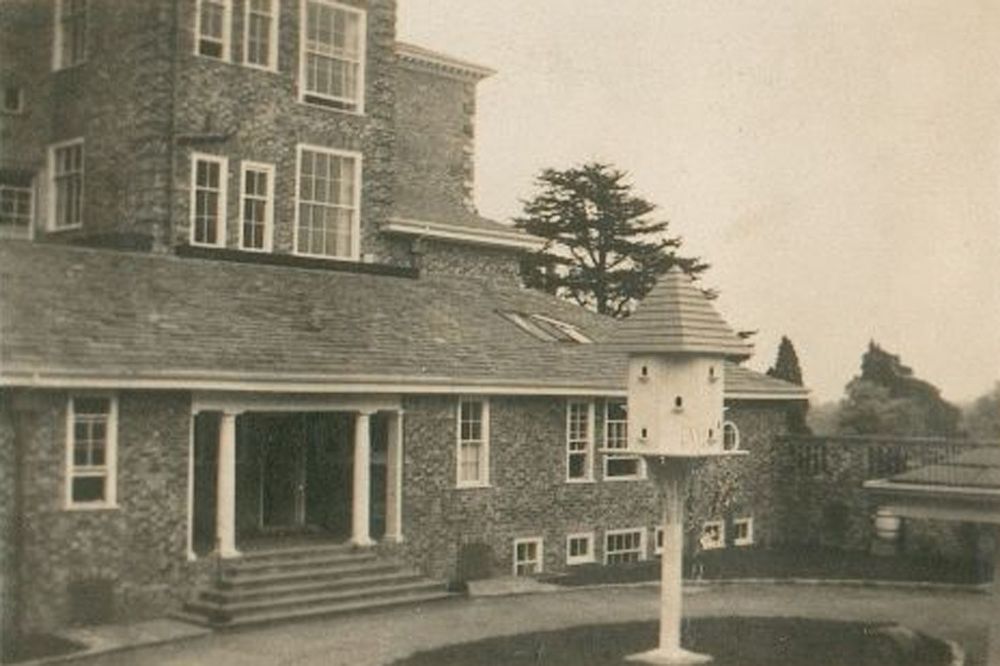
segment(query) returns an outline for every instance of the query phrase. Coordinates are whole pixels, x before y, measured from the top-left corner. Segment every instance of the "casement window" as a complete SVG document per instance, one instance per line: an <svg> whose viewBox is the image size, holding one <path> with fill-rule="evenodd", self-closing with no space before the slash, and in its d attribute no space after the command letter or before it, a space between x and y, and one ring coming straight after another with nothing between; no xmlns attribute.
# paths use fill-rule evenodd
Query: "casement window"
<svg viewBox="0 0 1000 666"><path fill-rule="evenodd" d="M195 54L227 61L230 57L230 39L232 18L232 0L198 0L196 19L196 25Z"/></svg>
<svg viewBox="0 0 1000 666"><path fill-rule="evenodd" d="M699 540L699 545L702 550L707 550L720 549L725 547L725 523L720 520L716 521L708 521L703 524L701 536Z"/></svg>
<svg viewBox="0 0 1000 666"><path fill-rule="evenodd" d="M542 572L543 568L543 540L540 538L531 538L529 539L516 539L514 542L514 555L513 574L516 576L528 576Z"/></svg>
<svg viewBox="0 0 1000 666"><path fill-rule="evenodd" d="M270 251L272 244L274 197L274 165L243 162L241 172L241 193L240 212L241 216L240 239L240 247L245 250L262 251Z"/></svg>
<svg viewBox="0 0 1000 666"><path fill-rule="evenodd" d="M612 530L605 533L605 541L604 564L614 564L641 561L645 559L645 528L634 529Z"/></svg>
<svg viewBox="0 0 1000 666"><path fill-rule="evenodd" d="M459 401L458 410L457 477L457 486L462 487L481 487L489 484L489 403L484 400L470 400L464 399Z"/></svg>
<svg viewBox="0 0 1000 666"><path fill-rule="evenodd" d="M605 404L605 448L610 451L627 449L627 402L623 400L608 400ZM626 480L642 478L642 466L641 461L637 456L621 455L607 453L604 457L604 478L610 480Z"/></svg>
<svg viewBox="0 0 1000 666"><path fill-rule="evenodd" d="M566 565L577 565L591 563L595 562L594 545L594 534L592 533L583 533L571 534L567 536L566 547Z"/></svg>
<svg viewBox="0 0 1000 666"><path fill-rule="evenodd" d="M117 400L112 396L72 396L67 409L66 502L67 508L106 508L116 506L117 415Z"/></svg>
<svg viewBox="0 0 1000 666"><path fill-rule="evenodd" d="M726 421L723 425L723 448L727 451L735 451L740 449L740 434L736 425L731 421Z"/></svg>
<svg viewBox="0 0 1000 666"><path fill-rule="evenodd" d="M567 405L567 482L591 481L593 477L592 453L593 449L593 431L594 409L592 402L580 401L569 401Z"/></svg>
<svg viewBox="0 0 1000 666"><path fill-rule="evenodd" d="M361 154L318 147L300 145L298 149L298 170L296 220L296 254L341 259L356 259L360 251L360 204Z"/></svg>
<svg viewBox="0 0 1000 666"><path fill-rule="evenodd" d="M664 537L664 532L663 527L659 526L654 529L654 555L659 556L663 555Z"/></svg>
<svg viewBox="0 0 1000 666"><path fill-rule="evenodd" d="M56 230L79 228L83 225L84 180L84 143L82 138L51 146L49 152L50 218L49 229Z"/></svg>
<svg viewBox="0 0 1000 666"><path fill-rule="evenodd" d="M55 23L53 69L60 69L83 63L87 56L87 8L88 0L56 0L55 7Z"/></svg>
<svg viewBox="0 0 1000 666"><path fill-rule="evenodd" d="M733 543L737 546L748 546L754 544L753 517L737 518L733 522Z"/></svg>
<svg viewBox="0 0 1000 666"><path fill-rule="evenodd" d="M300 96L302 101L360 113L363 109L366 16L365 11L327 0L302 0L302 13L304 17L302 26L300 64Z"/></svg>
<svg viewBox="0 0 1000 666"><path fill-rule="evenodd" d="M249 66L272 70L277 70L277 50L279 17L277 12L278 4L277 0L245 0L244 33L244 63Z"/></svg>
<svg viewBox="0 0 1000 666"><path fill-rule="evenodd" d="M190 207L191 245L216 246L225 246L226 197L227 193L228 160L224 157L194 153L191 158L191 198Z"/></svg>
<svg viewBox="0 0 1000 666"><path fill-rule="evenodd" d="M33 192L29 181L25 183L8 183L0 182L0 238L30 238L32 232L33 210Z"/></svg>
<svg viewBox="0 0 1000 666"><path fill-rule="evenodd" d="M6 85L3 87L2 104L2 112L10 114L18 114L24 112L24 97L23 88L16 85Z"/></svg>

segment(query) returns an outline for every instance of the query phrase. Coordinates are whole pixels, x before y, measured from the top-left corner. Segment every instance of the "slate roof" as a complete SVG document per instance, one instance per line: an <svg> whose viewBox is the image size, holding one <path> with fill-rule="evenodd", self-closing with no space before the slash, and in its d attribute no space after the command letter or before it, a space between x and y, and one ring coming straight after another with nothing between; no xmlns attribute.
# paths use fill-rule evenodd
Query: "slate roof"
<svg viewBox="0 0 1000 666"><path fill-rule="evenodd" d="M936 487L956 487L1000 490L1000 444L976 448L960 453L942 462L913 469L889 478L889 482L894 484L921 485Z"/></svg>
<svg viewBox="0 0 1000 666"><path fill-rule="evenodd" d="M711 353L737 359L748 358L752 348L735 333L716 311L706 296L680 268L675 267L663 276L630 317L624 321L611 343L617 349L636 352Z"/></svg>
<svg viewBox="0 0 1000 666"><path fill-rule="evenodd" d="M544 314L568 322L599 343L608 340L619 323L536 291L463 278L427 276L419 279L83 248L19 241L0 241L0 383L36 383L48 377L108 378L115 381L165 379L193 383L210 378L256 383L298 380L324 386L376 382L401 386L501 386L620 393L625 389L625 355L602 344L574 344L539 340L501 316L498 311ZM739 367L727 375L727 391L748 397L805 399L805 390Z"/></svg>

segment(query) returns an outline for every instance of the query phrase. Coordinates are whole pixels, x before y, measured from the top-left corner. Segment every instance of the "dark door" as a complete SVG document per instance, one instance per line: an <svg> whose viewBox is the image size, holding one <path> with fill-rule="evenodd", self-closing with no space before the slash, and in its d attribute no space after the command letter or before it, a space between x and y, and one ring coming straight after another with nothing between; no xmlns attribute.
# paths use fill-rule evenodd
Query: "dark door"
<svg viewBox="0 0 1000 666"><path fill-rule="evenodd" d="M262 453L262 521L264 529L280 529L301 528L304 523L305 467L305 454L306 448L302 440L302 429L296 419L288 418L274 431L281 436L267 438Z"/></svg>
<svg viewBox="0 0 1000 666"><path fill-rule="evenodd" d="M194 455L192 547L196 554L203 555L211 553L215 545L216 505L216 478L220 414L207 412L196 415L194 419Z"/></svg>

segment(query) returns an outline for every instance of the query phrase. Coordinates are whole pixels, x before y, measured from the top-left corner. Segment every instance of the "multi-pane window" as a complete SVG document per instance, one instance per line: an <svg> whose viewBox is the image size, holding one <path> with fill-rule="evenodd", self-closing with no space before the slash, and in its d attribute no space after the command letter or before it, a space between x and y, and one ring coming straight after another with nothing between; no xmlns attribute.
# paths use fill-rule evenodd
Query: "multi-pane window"
<svg viewBox="0 0 1000 666"><path fill-rule="evenodd" d="M328 0L305 0L304 42L301 63L302 97L306 101L358 112L362 110L365 40L365 13L358 9L337 4Z"/></svg>
<svg viewBox="0 0 1000 666"><path fill-rule="evenodd" d="M355 257L358 252L360 154L315 147L302 146L299 150L298 161L298 191L296 241L296 252L300 254L345 259Z"/></svg>
<svg viewBox="0 0 1000 666"><path fill-rule="evenodd" d="M515 540L514 549L514 570L513 572L515 576L527 576L542 572L543 565L543 548L542 539L538 538L531 539L521 539Z"/></svg>
<svg viewBox="0 0 1000 666"><path fill-rule="evenodd" d="M459 486L480 486L489 484L488 456L488 403L481 400L460 400L458 412L458 444L457 457L458 461L457 480Z"/></svg>
<svg viewBox="0 0 1000 666"><path fill-rule="evenodd" d="M67 502L68 507L98 507L115 505L116 446L116 401L110 397L75 397L70 400L68 409Z"/></svg>
<svg viewBox="0 0 1000 666"><path fill-rule="evenodd" d="M588 402L570 401L567 408L567 479L571 481L589 481L592 477L591 453L593 448L593 404Z"/></svg>
<svg viewBox="0 0 1000 666"><path fill-rule="evenodd" d="M574 565L594 562L593 533L582 533L580 534L572 534L567 536L567 550L566 563L569 565Z"/></svg>
<svg viewBox="0 0 1000 666"><path fill-rule="evenodd" d="M260 250L265 251L270 249L273 218L273 205L274 169L272 165L243 162L241 189L241 248L249 250Z"/></svg>
<svg viewBox="0 0 1000 666"><path fill-rule="evenodd" d="M81 226L83 221L84 181L84 145L81 139L50 147L51 222L49 227L54 230L73 228Z"/></svg>
<svg viewBox="0 0 1000 666"><path fill-rule="evenodd" d="M733 543L737 546L745 546L752 545L754 541L753 528L753 517L746 517L733 520Z"/></svg>
<svg viewBox="0 0 1000 666"><path fill-rule="evenodd" d="M192 160L191 213L191 243L197 245L224 245L226 198L226 182L228 170L228 162L226 158L208 155L194 154Z"/></svg>
<svg viewBox="0 0 1000 666"><path fill-rule="evenodd" d="M702 532L699 541L699 545L702 550L720 549L725 547L725 523L722 521L706 521L702 527Z"/></svg>
<svg viewBox="0 0 1000 666"><path fill-rule="evenodd" d="M627 402L623 400L610 400L605 403L605 448L609 450L627 450ZM607 479L634 479L641 477L641 461L635 456L609 454L604 457L605 465L604 474Z"/></svg>
<svg viewBox="0 0 1000 666"><path fill-rule="evenodd" d="M54 67L58 69L75 65L85 61L87 53L87 0L57 0L54 46L55 50L54 61Z"/></svg>
<svg viewBox="0 0 1000 666"><path fill-rule="evenodd" d="M245 0L244 37L244 49L245 63L252 66L276 70L278 18L276 14L276 0Z"/></svg>
<svg viewBox="0 0 1000 666"><path fill-rule="evenodd" d="M645 559L644 549L645 545L645 530L641 529L635 529L608 531L605 536L605 551L604 558L605 564L612 564L641 561Z"/></svg>
<svg viewBox="0 0 1000 666"><path fill-rule="evenodd" d="M228 61L231 15L231 0L198 0L196 39L195 49L197 54Z"/></svg>
<svg viewBox="0 0 1000 666"><path fill-rule="evenodd" d="M9 184L0 184L0 238L27 238L31 235L33 193L30 185L24 186Z"/></svg>

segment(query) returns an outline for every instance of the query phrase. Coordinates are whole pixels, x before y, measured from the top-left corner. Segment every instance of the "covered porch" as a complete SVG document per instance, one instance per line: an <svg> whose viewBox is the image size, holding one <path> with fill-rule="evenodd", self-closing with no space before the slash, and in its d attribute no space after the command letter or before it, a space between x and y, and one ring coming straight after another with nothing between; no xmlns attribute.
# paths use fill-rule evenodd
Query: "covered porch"
<svg viewBox="0 0 1000 666"><path fill-rule="evenodd" d="M243 551L320 541L348 542L356 546L370 546L379 541L402 541L402 411L398 396L326 396L205 393L194 396L189 462L188 525L188 551L190 560L214 553L226 559L240 556Z"/></svg>

